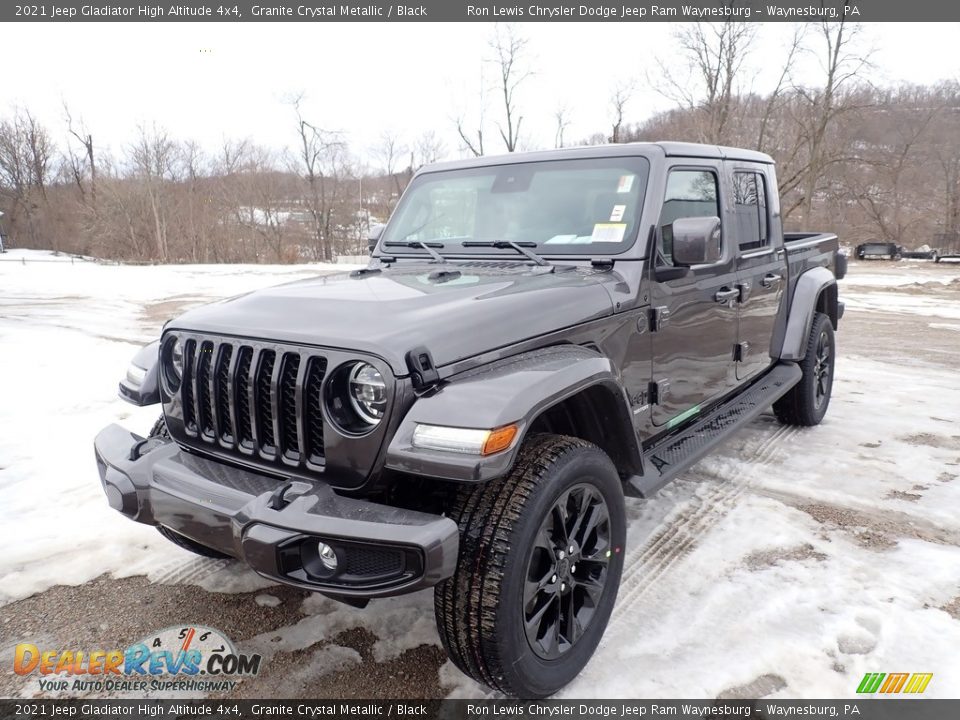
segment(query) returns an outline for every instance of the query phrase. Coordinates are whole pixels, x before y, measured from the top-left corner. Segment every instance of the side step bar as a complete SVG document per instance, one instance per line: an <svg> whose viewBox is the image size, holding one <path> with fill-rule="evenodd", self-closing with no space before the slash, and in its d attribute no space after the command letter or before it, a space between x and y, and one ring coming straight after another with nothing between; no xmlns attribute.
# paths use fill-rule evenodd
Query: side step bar
<svg viewBox="0 0 960 720"><path fill-rule="evenodd" d="M627 491L642 497L649 497L679 474L688 469L736 431L762 413L800 381L803 373L796 363L784 362L777 365L744 391L716 407L687 427L667 437L643 452L643 474L629 477Z"/></svg>

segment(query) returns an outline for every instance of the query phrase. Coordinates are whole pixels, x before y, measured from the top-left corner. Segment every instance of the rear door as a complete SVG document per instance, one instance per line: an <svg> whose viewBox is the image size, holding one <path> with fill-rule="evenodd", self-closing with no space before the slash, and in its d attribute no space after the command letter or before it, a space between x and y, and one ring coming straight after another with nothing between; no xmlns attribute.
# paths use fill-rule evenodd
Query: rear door
<svg viewBox="0 0 960 720"><path fill-rule="evenodd" d="M653 378L659 397L651 407L652 420L655 425L669 428L696 414L706 404L728 392L734 384L733 353L737 330L735 254L729 244L724 223L722 227L722 253L720 262L692 267L686 276L663 280L664 274L676 269L673 262L670 234L662 229L681 217L719 217L725 223L722 207L721 161L685 161L669 168L655 256L652 264L651 307L655 317L660 319L659 327L651 333Z"/></svg>
<svg viewBox="0 0 960 720"><path fill-rule="evenodd" d="M780 233L773 232L771 207L775 207L776 198L771 198L770 188L776 186L764 165L731 164L731 218L729 233L737 254L736 267L740 294L737 341L735 352L737 381L743 381L753 377L771 365L770 346L778 311L786 284L784 250Z"/></svg>

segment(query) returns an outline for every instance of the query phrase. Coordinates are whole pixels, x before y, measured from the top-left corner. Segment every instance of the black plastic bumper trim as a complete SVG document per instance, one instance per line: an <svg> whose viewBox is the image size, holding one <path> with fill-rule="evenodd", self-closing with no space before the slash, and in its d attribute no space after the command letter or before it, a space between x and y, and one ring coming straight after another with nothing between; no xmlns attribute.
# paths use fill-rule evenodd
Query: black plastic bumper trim
<svg viewBox="0 0 960 720"><path fill-rule="evenodd" d="M315 591L355 597L382 597L410 592L434 585L452 575L456 564L459 540L457 524L448 518L337 495L329 485L321 482L290 482L233 467L184 452L173 442L155 447L133 460L130 448L144 439L115 424L99 432L94 445L101 482L110 506L137 522L167 527L195 541L246 562L253 570L275 581ZM401 577L396 585L344 586L334 583L300 582L283 574L278 564L279 545L304 536L413 549L422 557L422 571L414 577ZM277 489L286 484L282 505L274 500Z"/></svg>

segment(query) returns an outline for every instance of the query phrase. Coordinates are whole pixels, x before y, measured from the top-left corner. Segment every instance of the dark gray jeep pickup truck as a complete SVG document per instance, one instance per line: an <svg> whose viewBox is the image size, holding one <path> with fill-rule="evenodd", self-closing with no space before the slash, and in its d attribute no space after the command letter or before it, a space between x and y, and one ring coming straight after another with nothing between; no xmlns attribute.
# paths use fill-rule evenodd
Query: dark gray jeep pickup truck
<svg viewBox="0 0 960 720"><path fill-rule="evenodd" d="M194 553L238 558L266 577L363 607L369 599L433 587L438 634L454 663L473 678L512 696L547 697L575 677L590 659L611 617L626 552L625 496L646 498L770 406L785 424L816 425L828 410L834 371L834 332L843 313L836 284L846 268L835 234L784 235L773 160L755 151L659 142L539 152L432 165L417 172L386 226L378 230L368 268L279 286L192 310L166 323L160 339L137 354L120 387L122 397L137 405L160 404L163 414L146 439L112 424L94 441L101 482L111 506Z"/></svg>

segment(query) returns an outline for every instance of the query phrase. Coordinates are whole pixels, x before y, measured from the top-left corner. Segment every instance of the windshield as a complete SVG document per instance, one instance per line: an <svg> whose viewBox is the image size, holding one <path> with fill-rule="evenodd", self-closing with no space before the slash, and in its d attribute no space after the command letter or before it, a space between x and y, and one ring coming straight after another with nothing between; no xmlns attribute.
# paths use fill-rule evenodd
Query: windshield
<svg viewBox="0 0 960 720"><path fill-rule="evenodd" d="M442 254L490 252L462 246L463 241L536 243L539 253L559 255L578 254L616 254L625 251L636 241L649 164L642 156L533 162L428 173L417 177L406 192L383 237L390 254L423 254L415 242L428 242L443 247ZM398 243L411 243L410 249L396 248Z"/></svg>

